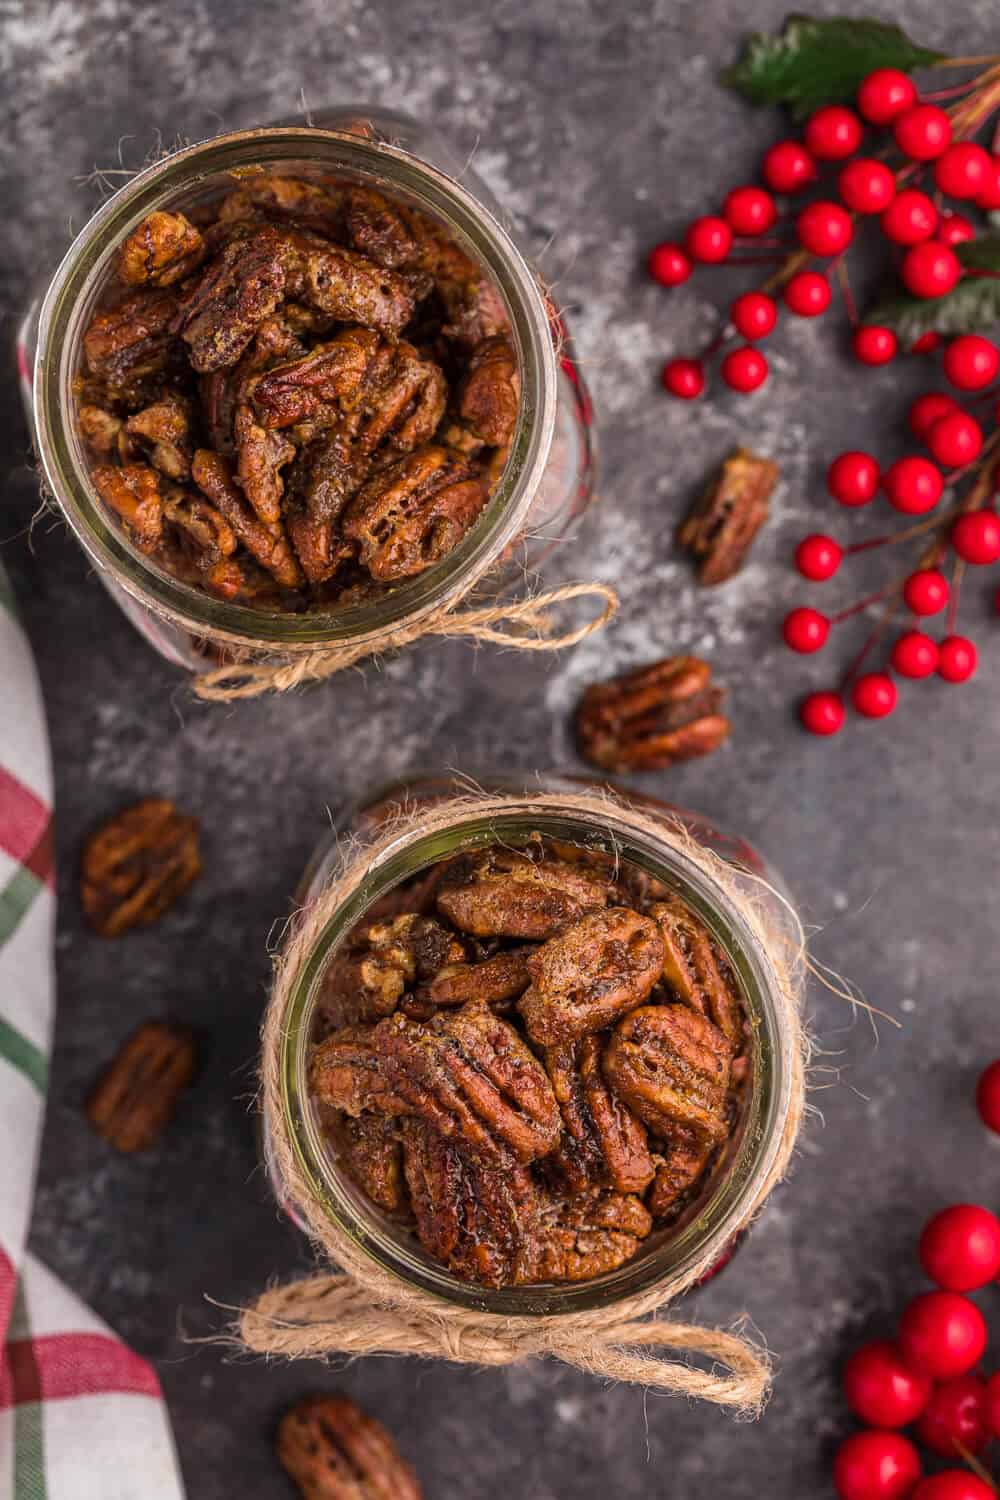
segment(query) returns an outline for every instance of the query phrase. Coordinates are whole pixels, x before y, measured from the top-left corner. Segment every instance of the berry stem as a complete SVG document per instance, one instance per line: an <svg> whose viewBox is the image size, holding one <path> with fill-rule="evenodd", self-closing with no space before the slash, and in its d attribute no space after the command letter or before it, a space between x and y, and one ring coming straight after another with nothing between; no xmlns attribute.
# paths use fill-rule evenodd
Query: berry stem
<svg viewBox="0 0 1000 1500"><path fill-rule="evenodd" d="M847 608L829 617L831 625L839 623L866 609L872 604L882 601L897 588L898 584L894 583L883 588L874 593L863 598Z"/></svg>
<svg viewBox="0 0 1000 1500"><path fill-rule="evenodd" d="M966 566L962 558L956 558L951 581L949 601L946 616L946 634L950 635L954 633L957 619L962 581L965 573Z"/></svg>
<svg viewBox="0 0 1000 1500"><path fill-rule="evenodd" d="M937 70L952 69L962 67L988 67L1000 64L1000 55L982 55L980 56L958 57L948 57L929 64L930 69ZM973 80L974 84L979 80Z"/></svg>
<svg viewBox="0 0 1000 1500"><path fill-rule="evenodd" d="M850 284L848 271L845 256L843 252L835 259L834 268L851 327L856 328L859 321L857 307Z"/></svg>

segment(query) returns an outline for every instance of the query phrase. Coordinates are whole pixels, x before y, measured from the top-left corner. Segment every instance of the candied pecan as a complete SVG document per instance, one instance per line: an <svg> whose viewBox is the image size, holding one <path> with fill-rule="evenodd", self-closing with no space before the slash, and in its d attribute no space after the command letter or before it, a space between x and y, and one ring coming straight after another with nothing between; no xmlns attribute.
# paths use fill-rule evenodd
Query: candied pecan
<svg viewBox="0 0 1000 1500"><path fill-rule="evenodd" d="M410 1119L403 1122L404 1169L419 1240L429 1253L463 1279L498 1288L516 1282L525 1233L537 1209L538 1194L527 1167L490 1168L466 1156L451 1142L421 1120Z"/></svg>
<svg viewBox="0 0 1000 1500"><path fill-rule="evenodd" d="M358 323L392 336L397 336L411 319L414 308L414 297L406 281L397 273L374 263L363 255L309 235L297 234L293 236L296 259L295 298L343 322Z"/></svg>
<svg viewBox="0 0 1000 1500"><path fill-rule="evenodd" d="M585 914L539 947L527 962L533 981L518 1005L531 1041L543 1046L569 1041L605 1027L626 1012L642 1004L660 976L664 960L664 943L656 922L627 908L618 907Z"/></svg>
<svg viewBox="0 0 1000 1500"><path fill-rule="evenodd" d="M140 550L147 553L155 552L163 536L163 501L160 478L153 469L144 464L135 463L122 466L100 465L91 469L91 478L103 500L126 524L129 533Z"/></svg>
<svg viewBox="0 0 1000 1500"><path fill-rule="evenodd" d="M176 318L182 338L190 346L189 361L196 371L204 373L235 365L263 321L277 310L285 296L291 268L297 267L297 256L285 233L271 226L263 226L256 231L231 241L209 265Z"/></svg>
<svg viewBox="0 0 1000 1500"><path fill-rule="evenodd" d="M779 477L778 465L740 447L726 460L718 477L708 486L688 517L678 529L677 540L698 562L698 581L705 586L717 585L734 576L742 567L758 532L768 518L770 497Z"/></svg>
<svg viewBox="0 0 1000 1500"><path fill-rule="evenodd" d="M171 485L164 495L163 508L164 517L183 538L194 553L197 565L203 569L211 569L223 559L231 557L238 544L234 530L220 513L200 497Z"/></svg>
<svg viewBox="0 0 1000 1500"><path fill-rule="evenodd" d="M95 404L85 404L80 407L78 414L78 424L82 439L93 452L102 456L117 455L124 464L131 458L131 446L128 441L123 419L114 413Z"/></svg>
<svg viewBox="0 0 1000 1500"><path fill-rule="evenodd" d="M582 756L606 770L661 769L673 763L713 752L729 737L730 722L719 710L725 694L711 682L711 668L703 661L690 655L666 659L588 688L576 712L577 739Z"/></svg>
<svg viewBox="0 0 1000 1500"><path fill-rule="evenodd" d="M268 525L256 515L236 486L226 460L210 450L198 449L192 461L192 478L229 524L238 538L282 588L294 589L302 582L302 575L280 523ZM245 564L241 570L241 577L246 574Z"/></svg>
<svg viewBox="0 0 1000 1500"><path fill-rule="evenodd" d="M345 535L360 543L362 560L375 580L392 581L416 575L448 554L476 521L486 500L486 486L474 467L455 462L443 447L428 446L390 466L367 482L350 505L344 524Z"/></svg>
<svg viewBox="0 0 1000 1500"><path fill-rule="evenodd" d="M130 417L125 425L127 433L149 448L150 463L169 478L178 481L189 479L191 470L191 433L192 421L191 402L176 392L168 392L158 401Z"/></svg>
<svg viewBox="0 0 1000 1500"><path fill-rule="evenodd" d="M654 1132L669 1139L677 1127L692 1133L702 1144L717 1145L727 1135L727 1092L733 1048L718 1028L698 1013L680 1005L650 1005L634 1011L616 1025L603 1055L603 1069L613 1089Z"/></svg>
<svg viewBox="0 0 1000 1500"><path fill-rule="evenodd" d="M512 439L519 409L520 385L515 353L508 339L502 334L485 340L473 350L459 396L459 415L472 432L492 446L505 446Z"/></svg>
<svg viewBox="0 0 1000 1500"><path fill-rule="evenodd" d="M378 333L366 328L350 328L343 331L327 342L315 344L309 352L287 363L273 365L252 384L251 398L262 425L268 429L288 427L313 417L319 409L333 405L345 406L358 395L379 341Z"/></svg>
<svg viewBox="0 0 1000 1500"><path fill-rule="evenodd" d="M406 989L419 980L427 980L446 964L460 962L466 957L462 944L435 919L407 912L388 920L372 924L361 931L343 953L336 954L323 979L321 1010L332 1026L337 1028L375 1021L394 1012Z"/></svg>
<svg viewBox="0 0 1000 1500"><path fill-rule="evenodd" d="M257 515L268 526L280 526L282 517L282 499L285 487L281 471L296 455L295 445L281 433L269 431L258 423L248 402L240 402L236 409L234 428L237 456L236 479Z"/></svg>
<svg viewBox="0 0 1000 1500"><path fill-rule="evenodd" d="M664 1217L695 1186L704 1172L713 1148L711 1143L697 1137L693 1132L672 1127L669 1141L661 1144L662 1159L657 1167L654 1181L646 1200L649 1211L657 1218Z"/></svg>
<svg viewBox="0 0 1000 1500"><path fill-rule="evenodd" d="M422 1491L413 1471L402 1459L386 1429L347 1398L340 1396L316 1396L300 1401L284 1415L278 1427L276 1450L279 1460L306 1500L422 1500Z"/></svg>
<svg viewBox="0 0 1000 1500"><path fill-rule="evenodd" d="M404 341L387 350L389 358L373 369L373 379L362 408L365 419L357 435L356 448L360 454L371 455L386 439L397 452L408 452L428 442L441 422L447 402L447 387L443 373L437 364L422 357L412 344Z"/></svg>
<svg viewBox="0 0 1000 1500"><path fill-rule="evenodd" d="M596 871L551 858L531 859L527 854L494 846L482 853L464 855L453 861L442 880L437 893L438 910L456 926L477 937L549 938L559 927L589 910L605 906L613 891L613 883Z"/></svg>
<svg viewBox="0 0 1000 1500"><path fill-rule="evenodd" d="M355 555L357 545L343 538L339 525L344 509L363 481L365 468L351 463L337 433L322 435L302 449L288 472L286 520L288 534L306 578L314 584L331 578L345 562Z"/></svg>
<svg viewBox="0 0 1000 1500"><path fill-rule="evenodd" d="M250 559L229 556L210 566L203 573L202 580L206 589L226 600L253 604L259 607L278 608L286 605L289 595L279 590L274 578Z"/></svg>
<svg viewBox="0 0 1000 1500"><path fill-rule="evenodd" d="M529 1234L528 1243L522 1255L518 1279L523 1282L550 1281L584 1281L618 1268L635 1254L652 1227L651 1217L638 1197L605 1190L594 1190L568 1199L554 1197L549 1200Z"/></svg>
<svg viewBox="0 0 1000 1500"><path fill-rule="evenodd" d="M389 1213L396 1213L407 1207L402 1167L402 1151L399 1122L389 1117L367 1113L354 1118L339 1111L327 1109L321 1112L321 1124L338 1162L349 1178L379 1207Z"/></svg>
<svg viewBox="0 0 1000 1500"><path fill-rule="evenodd" d="M201 872L197 819L180 814L171 800L149 797L129 807L102 825L85 843L82 859L81 896L83 911L94 930L104 937L116 937L135 927L150 925L168 910Z"/></svg>
<svg viewBox="0 0 1000 1500"><path fill-rule="evenodd" d="M570 1190L577 1193L592 1185L609 1185L624 1193L642 1193L654 1176L655 1166L646 1144L646 1130L626 1106L609 1091L601 1069L601 1042L592 1034L575 1041L545 1048L544 1061L563 1119L564 1132L553 1161Z"/></svg>
<svg viewBox="0 0 1000 1500"><path fill-rule="evenodd" d="M370 188L351 187L346 194L346 229L352 245L370 260L391 270L400 270L416 263L420 256L420 244L408 228L401 213L381 194Z"/></svg>
<svg viewBox="0 0 1000 1500"><path fill-rule="evenodd" d="M481 962L471 963L450 961L444 965L425 983L417 988L411 1004L404 1003L404 1010L419 1019L427 1018L438 1008L457 1007L476 1000L497 1010L521 995L530 982L527 958L532 949L527 946L502 951Z"/></svg>
<svg viewBox="0 0 1000 1500"><path fill-rule="evenodd" d="M232 224L259 216L295 220L322 232L333 233L337 231L342 215L342 196L336 189L297 179L262 174L244 179L239 187L222 201L217 215L221 224Z"/></svg>
<svg viewBox="0 0 1000 1500"><path fill-rule="evenodd" d="M368 1110L392 1116L407 1113L405 1102L386 1080L381 1064L380 1042L375 1025L346 1026L315 1045L311 1053L308 1070L310 1087L321 1103L356 1119Z"/></svg>
<svg viewBox="0 0 1000 1500"><path fill-rule="evenodd" d="M169 286L184 279L200 262L205 252L204 240L198 229L181 213L154 211L125 240L120 252L119 275L124 282L135 285Z"/></svg>
<svg viewBox="0 0 1000 1500"><path fill-rule="evenodd" d="M740 1041L743 1030L741 1006L736 991L736 981L729 966L717 951L707 930L685 903L674 895L649 906L648 913L658 924L664 939L666 956L663 976L678 1000L710 1018L734 1046Z"/></svg>
<svg viewBox="0 0 1000 1500"><path fill-rule="evenodd" d="M82 340L87 370L103 382L112 397L126 401L134 400L143 392L150 377L161 375L168 365L172 347L171 327L177 313L178 302L173 292L162 290L136 292L115 306L97 311Z"/></svg>
<svg viewBox="0 0 1000 1500"><path fill-rule="evenodd" d="M193 1077L196 1059L193 1036L187 1028L161 1022L146 1022L131 1035L108 1066L87 1102L86 1113L95 1131L120 1152L131 1153L153 1146L172 1117L179 1097Z"/></svg>

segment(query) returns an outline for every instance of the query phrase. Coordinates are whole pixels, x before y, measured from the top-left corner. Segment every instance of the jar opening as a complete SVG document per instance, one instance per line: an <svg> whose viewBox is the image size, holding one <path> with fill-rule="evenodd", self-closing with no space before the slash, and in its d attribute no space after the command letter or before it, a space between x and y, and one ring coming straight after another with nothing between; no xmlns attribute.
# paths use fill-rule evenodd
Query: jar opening
<svg viewBox="0 0 1000 1500"><path fill-rule="evenodd" d="M142 605L205 638L234 644L297 650L321 643L377 641L388 629L416 622L456 599L516 543L548 460L555 422L557 370L546 303L533 273L497 219L460 184L405 151L374 139L310 128L277 128L233 133L179 151L142 172L103 205L74 242L50 285L40 316L34 392L39 453L49 485L88 554ZM124 238L153 211L213 198L250 170L306 176L331 173L383 189L436 221L484 270L506 306L521 379L520 413L509 459L475 525L444 559L373 601L295 614L224 602L183 583L150 562L124 535L93 488L74 419L73 381L77 371L82 337Z"/></svg>

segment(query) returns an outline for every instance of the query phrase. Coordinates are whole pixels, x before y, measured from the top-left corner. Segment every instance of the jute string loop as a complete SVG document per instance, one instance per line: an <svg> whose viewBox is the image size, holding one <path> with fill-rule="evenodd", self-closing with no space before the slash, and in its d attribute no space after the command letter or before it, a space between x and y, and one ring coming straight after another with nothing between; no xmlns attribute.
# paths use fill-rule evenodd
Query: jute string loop
<svg viewBox="0 0 1000 1500"><path fill-rule="evenodd" d="M550 652L571 647L603 627L618 610L618 596L612 588L596 582L571 584L516 601L458 611L452 606L436 611L420 620L359 643L310 650L290 658L261 663L234 663L197 676L194 692L204 700L226 702L255 697L267 691L284 692L309 682L321 681L352 666L363 659L397 650L427 636L462 637L525 651ZM595 617L575 628L553 635L552 612L560 605L579 598L601 599L604 605Z"/></svg>
<svg viewBox="0 0 1000 1500"><path fill-rule="evenodd" d="M601 1376L702 1399L751 1415L761 1411L770 1387L768 1355L742 1334L652 1317L696 1283L715 1265L725 1245L711 1238L697 1255L650 1289L584 1312L502 1316L451 1303L403 1280L378 1263L319 1201L290 1133L283 1102L281 1064L290 1006L306 964L330 919L387 855L411 836L446 832L462 822L516 814L519 820L557 810L673 847L716 885L747 928L760 960L770 968L777 1015L772 1041L786 1084L776 1142L751 1181L738 1222L726 1224L727 1237L747 1225L787 1170L802 1119L807 1042L799 1011L804 949L797 923L791 938L769 915L778 894L701 846L681 822L600 791L517 796L466 795L402 812L366 843L347 851L338 873L315 901L299 914L279 960L262 1034L261 1096L272 1161L286 1200L332 1269L266 1292L240 1314L239 1336L248 1350L288 1358L397 1353L496 1367L543 1355ZM663 1356L662 1350L700 1357L708 1369Z"/></svg>

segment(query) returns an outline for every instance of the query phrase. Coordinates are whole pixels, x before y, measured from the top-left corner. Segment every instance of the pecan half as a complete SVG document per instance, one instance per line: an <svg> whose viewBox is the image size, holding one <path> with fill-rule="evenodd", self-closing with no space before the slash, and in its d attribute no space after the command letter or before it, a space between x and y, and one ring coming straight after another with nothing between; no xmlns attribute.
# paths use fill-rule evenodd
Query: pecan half
<svg viewBox="0 0 1000 1500"><path fill-rule="evenodd" d="M362 561L376 580L393 581L416 575L448 555L477 520L487 497L487 486L474 466L456 462L443 447L428 446L406 457L368 480L351 504L344 521L344 534L359 543Z"/></svg>
<svg viewBox="0 0 1000 1500"><path fill-rule="evenodd" d="M324 976L320 1004L322 1014L334 1028L374 1022L393 1013L406 991L420 981L429 980L447 964L461 963L466 956L462 943L433 918L408 913L368 926L343 951L335 956Z"/></svg>
<svg viewBox="0 0 1000 1500"><path fill-rule="evenodd" d="M714 751L730 736L730 722L720 711L724 693L712 683L710 665L694 656L681 656L666 659L588 688L576 712L576 735L582 756L605 770L658 769Z"/></svg>
<svg viewBox="0 0 1000 1500"><path fill-rule="evenodd" d="M104 937L117 937L135 927L150 925L170 909L201 871L197 819L180 814L171 800L149 797L122 811L103 825L85 844L82 859L81 900L84 913L93 929Z"/></svg>
<svg viewBox="0 0 1000 1500"><path fill-rule="evenodd" d="M237 538L233 529L219 512L198 496L171 485L164 496L163 515L172 527L176 536L183 539L193 553L197 566L208 571L231 556L237 547Z"/></svg>
<svg viewBox="0 0 1000 1500"><path fill-rule="evenodd" d="M356 1185L379 1207L389 1213L397 1213L406 1207L406 1195L402 1167L402 1151L399 1122L392 1118L369 1113L354 1118L339 1111L327 1109L321 1113L322 1127L340 1166Z"/></svg>
<svg viewBox="0 0 1000 1500"><path fill-rule="evenodd" d="M660 1146L661 1161L657 1167L654 1181L646 1200L650 1212L657 1218L664 1216L678 1205L702 1177L713 1150L711 1143L689 1131L672 1127L669 1141L662 1142Z"/></svg>
<svg viewBox="0 0 1000 1500"><path fill-rule="evenodd" d="M302 574L280 523L267 524L256 514L235 484L230 467L224 458L210 450L198 449L192 461L192 476L195 482L229 524L237 537L281 587L295 589L302 581Z"/></svg>
<svg viewBox="0 0 1000 1500"><path fill-rule="evenodd" d="M191 440L192 416L191 403L177 392L168 392L158 401L130 417L125 425L127 433L149 451L150 463L171 480L182 481L190 478L192 449Z"/></svg>
<svg viewBox="0 0 1000 1500"><path fill-rule="evenodd" d="M193 1036L187 1028L163 1022L147 1022L135 1031L123 1045L104 1073L87 1102L86 1115L97 1133L120 1152L131 1153L153 1146L172 1117L179 1097L193 1077L196 1059Z"/></svg>
<svg viewBox="0 0 1000 1500"><path fill-rule="evenodd" d="M407 1013L418 1019L426 1019L439 1008L453 1008L475 1001L500 1010L521 995L531 982L526 960L532 949L525 946L502 951L479 963L450 962L441 967L435 975L416 989L412 1002L403 1006Z"/></svg>
<svg viewBox="0 0 1000 1500"><path fill-rule="evenodd" d="M183 214L155 211L140 224L125 241L120 252L119 275L127 284L166 287L184 279L199 264L205 253L205 246L201 233Z"/></svg>
<svg viewBox="0 0 1000 1500"><path fill-rule="evenodd" d="M375 352L380 342L378 334L369 329L353 328L343 331L327 342L318 343L307 353L289 362L273 365L252 384L252 401L263 426L270 429L287 427L310 419L324 408L332 405L344 409L358 396Z"/></svg>
<svg viewBox="0 0 1000 1500"><path fill-rule="evenodd" d="M297 267L297 296L308 305L342 322L357 323L394 337L400 334L413 315L414 297L406 280L396 272L380 266L356 252L302 235L296 235Z"/></svg>
<svg viewBox="0 0 1000 1500"><path fill-rule="evenodd" d="M736 574L742 567L758 532L768 518L770 497L780 476L777 464L740 447L726 460L718 477L708 486L688 517L678 529L677 540L698 562L698 582L706 586L721 584Z"/></svg>
<svg viewBox="0 0 1000 1500"><path fill-rule="evenodd" d="M91 471L91 478L102 499L124 521L128 533L142 552L154 553L163 538L163 498L160 478L154 470L143 463L120 465L97 465Z"/></svg>
<svg viewBox="0 0 1000 1500"><path fill-rule="evenodd" d="M701 1144L718 1145L727 1135L727 1095L733 1047L710 1021L693 1011L678 1005L651 1005L634 1011L616 1025L603 1055L603 1069L613 1089L655 1133L669 1140L677 1126L692 1134Z"/></svg>
<svg viewBox="0 0 1000 1500"><path fill-rule="evenodd" d="M652 904L647 912L659 925L664 941L666 955L663 976L678 1000L711 1019L733 1045L737 1045L743 1034L742 1013L733 972L713 944L710 934L685 903L675 896Z"/></svg>
<svg viewBox="0 0 1000 1500"><path fill-rule="evenodd" d="M642 1004L660 976L664 960L664 943L656 923L625 907L586 914L542 945L527 962L533 982L518 1004L529 1036L538 1045L546 1046L569 1041L604 1028L626 1012Z"/></svg>
<svg viewBox="0 0 1000 1500"><path fill-rule="evenodd" d="M355 556L356 544L345 539L341 532L340 521L345 508L363 481L367 467L352 462L339 434L335 432L320 436L302 449L288 472L286 519L287 532L306 578L315 584L330 579L344 563Z"/></svg>
<svg viewBox="0 0 1000 1500"><path fill-rule="evenodd" d="M527 854L495 846L480 854L464 855L453 861L441 882L437 896L438 910L459 929L479 938L506 937L543 940L571 920L590 910L606 906L614 890L612 882L595 869L544 858L533 859Z"/></svg>
<svg viewBox="0 0 1000 1500"><path fill-rule="evenodd" d="M571 1192L580 1192L593 1185L609 1185L624 1193L642 1193L653 1178L656 1168L646 1144L646 1129L622 1101L609 1090L601 1069L601 1042L592 1034L577 1041L546 1048L544 1061L563 1117L564 1133L552 1161Z"/></svg>
<svg viewBox="0 0 1000 1500"><path fill-rule="evenodd" d="M246 178L236 190L225 198L219 208L219 221L223 224L232 224L259 216L302 223L322 232L337 233L342 214L342 194L330 185L322 186L299 179L262 174Z"/></svg>
<svg viewBox="0 0 1000 1500"><path fill-rule="evenodd" d="M619 1267L634 1256L652 1227L652 1219L639 1197L601 1190L593 1190L569 1199L553 1198L547 1203L533 1229L529 1246L522 1256L519 1280L529 1282L547 1281L572 1282L588 1280Z"/></svg>
<svg viewBox="0 0 1000 1500"><path fill-rule="evenodd" d="M128 440L123 419L112 412L96 404L83 404L78 411L78 424L81 438L94 453L106 458L116 454L124 465L132 456L131 445Z"/></svg>
<svg viewBox="0 0 1000 1500"><path fill-rule="evenodd" d="M252 235L239 236L226 245L209 265L186 301L177 320L182 339L188 344L190 364L202 374L235 365L262 323L280 307L298 259L286 233L266 224Z"/></svg>
<svg viewBox="0 0 1000 1500"><path fill-rule="evenodd" d="M285 490L285 482L281 472L296 456L296 446L281 432L268 430L257 421L249 402L239 402L236 407L234 432L237 455L236 479L254 510L266 526L276 528L282 525L282 501Z"/></svg>
<svg viewBox="0 0 1000 1500"><path fill-rule="evenodd" d="M283 1416L277 1431L276 1450L279 1460L306 1500L422 1500L422 1491L413 1471L402 1459L386 1429L345 1396L316 1396L300 1401Z"/></svg>
<svg viewBox="0 0 1000 1500"><path fill-rule="evenodd" d="M517 421L520 396L520 385L516 357L509 341L503 334L482 341L472 353L459 396L459 416L471 431L489 445L503 447L511 441Z"/></svg>
<svg viewBox="0 0 1000 1500"><path fill-rule="evenodd" d="M388 269L401 270L417 262L420 257L420 242L408 228L401 212L381 194L372 189L352 187L346 195L346 228L353 246L372 261Z"/></svg>
<svg viewBox="0 0 1000 1500"><path fill-rule="evenodd" d="M177 298L171 291L161 290L153 292L141 291L133 294L113 307L100 310L95 314L83 338L84 357L88 371L103 382L111 396L129 403L141 397L151 377L162 375L169 362L172 350L171 328L177 312Z"/></svg>

